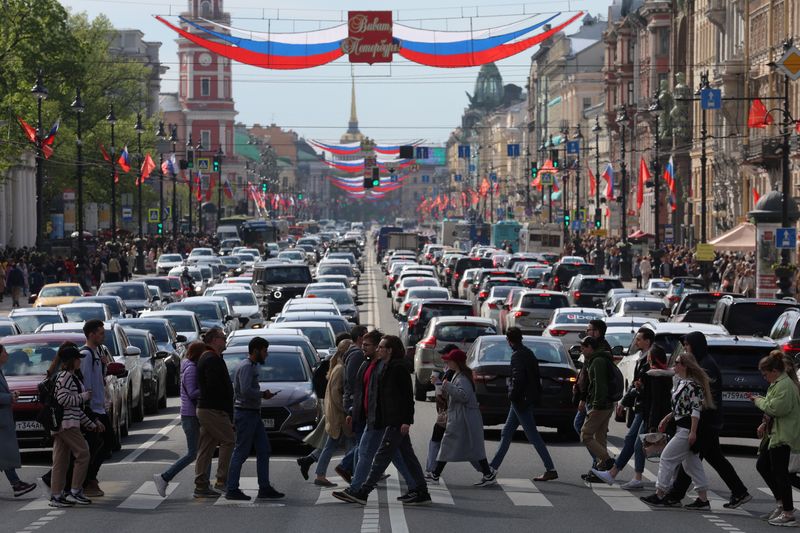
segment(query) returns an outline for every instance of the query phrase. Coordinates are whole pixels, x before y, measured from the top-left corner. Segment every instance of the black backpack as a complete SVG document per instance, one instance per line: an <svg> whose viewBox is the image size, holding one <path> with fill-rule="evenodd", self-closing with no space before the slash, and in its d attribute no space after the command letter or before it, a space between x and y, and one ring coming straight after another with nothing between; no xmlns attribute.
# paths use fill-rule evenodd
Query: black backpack
<svg viewBox="0 0 800 533"><path fill-rule="evenodd" d="M612 361L609 362L610 367L608 389L608 399L611 403L620 401L623 397L625 392L624 387L624 378L622 373L618 366Z"/></svg>
<svg viewBox="0 0 800 533"><path fill-rule="evenodd" d="M328 382L327 376L330 366L330 360L326 359L321 362L314 371L312 377L312 383L314 391L318 398L324 399Z"/></svg>
<svg viewBox="0 0 800 533"><path fill-rule="evenodd" d="M56 379L57 374L46 378L38 384L38 399L42 407L37 415L36 420L43 426L46 431L51 432L56 431L60 428L63 417L64 409L58 402L55 397Z"/></svg>

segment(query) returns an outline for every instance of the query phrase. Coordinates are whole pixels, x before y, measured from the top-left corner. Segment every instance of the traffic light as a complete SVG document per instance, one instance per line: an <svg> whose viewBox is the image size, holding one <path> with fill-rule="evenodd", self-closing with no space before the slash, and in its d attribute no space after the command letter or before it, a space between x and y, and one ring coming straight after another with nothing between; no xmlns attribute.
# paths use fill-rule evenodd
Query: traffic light
<svg viewBox="0 0 800 533"><path fill-rule="evenodd" d="M212 163L212 167L214 172L219 172L220 170L220 159L218 156L214 156L213 159Z"/></svg>
<svg viewBox="0 0 800 533"><path fill-rule="evenodd" d="M557 168L556 169L560 167L559 156L559 150L557 149L551 149L550 152L550 157L552 164L553 168Z"/></svg>
<svg viewBox="0 0 800 533"><path fill-rule="evenodd" d="M364 177L363 182L363 187L364 189L368 189L372 188L372 179L368 177Z"/></svg>
<svg viewBox="0 0 800 533"><path fill-rule="evenodd" d="M261 189L262 193L266 194L267 193L268 185L266 182L262 182L261 187Z"/></svg>
<svg viewBox="0 0 800 533"><path fill-rule="evenodd" d="M565 212L564 215L564 226L568 228L570 226L570 222L571 216L569 212Z"/></svg>
<svg viewBox="0 0 800 533"><path fill-rule="evenodd" d="M163 235L163 223L159 222L158 224L157 222L157 234L159 235Z"/></svg>
<svg viewBox="0 0 800 533"><path fill-rule="evenodd" d="M298 200L303 200L304 196L305 195L301 192L302 193L298 193Z"/></svg>
<svg viewBox="0 0 800 533"><path fill-rule="evenodd" d="M531 178L534 179L537 177L538 171L538 164L537 162L533 162L532 164L531 162Z"/></svg>
<svg viewBox="0 0 800 533"><path fill-rule="evenodd" d="M596 230L597 229L601 229L602 223L602 212L600 208L596 208L595 211L594 222Z"/></svg>
<svg viewBox="0 0 800 533"><path fill-rule="evenodd" d="M374 187L379 187L380 185L380 172L378 167L373 167L372 171L372 175L371 186Z"/></svg>
<svg viewBox="0 0 800 533"><path fill-rule="evenodd" d="M194 154L192 150L188 150L187 153L187 168L189 169L193 169L194 165Z"/></svg>

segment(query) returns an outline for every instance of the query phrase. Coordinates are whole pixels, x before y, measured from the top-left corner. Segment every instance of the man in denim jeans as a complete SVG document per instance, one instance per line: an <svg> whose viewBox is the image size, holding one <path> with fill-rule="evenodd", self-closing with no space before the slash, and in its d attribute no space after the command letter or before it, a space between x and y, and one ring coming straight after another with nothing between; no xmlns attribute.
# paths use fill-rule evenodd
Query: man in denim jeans
<svg viewBox="0 0 800 533"><path fill-rule="evenodd" d="M490 463L491 469L498 470L510 446L513 436L517 429L521 425L529 441L536 450L543 462L546 472L532 480L537 481L547 481L557 479L558 475L551 457L545 444L537 429L533 411L534 405L538 403L541 395L541 386L538 362L533 352L523 344L523 338L522 331L517 327L509 327L506 334L507 341L512 350L511 363L512 376L509 388L509 396L511 403L506 423L501 432L501 441L494 457Z"/></svg>
<svg viewBox="0 0 800 533"><path fill-rule="evenodd" d="M248 358L241 362L234 377L234 421L236 433L236 443L228 470L226 500L249 501L251 498L240 490L239 483L242 466L249 455L251 449L255 447L257 459L258 499L277 499L285 496L273 488L269 481L269 459L271 451L267 434L261 416L261 398L269 400L276 395L268 390L261 392L259 382L260 367L268 357L268 341L260 337L254 337L248 344Z"/></svg>

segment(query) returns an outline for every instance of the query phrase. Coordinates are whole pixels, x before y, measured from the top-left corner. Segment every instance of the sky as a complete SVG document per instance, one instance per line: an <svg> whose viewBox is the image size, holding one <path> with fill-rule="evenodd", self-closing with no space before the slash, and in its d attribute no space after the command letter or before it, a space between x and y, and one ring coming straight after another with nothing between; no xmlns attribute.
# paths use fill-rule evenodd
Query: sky
<svg viewBox="0 0 800 533"><path fill-rule="evenodd" d="M351 69L355 78L360 131L384 145L421 138L433 143L444 142L452 130L458 126L464 109L469 104L466 92L472 93L479 68L441 69L417 65L395 55L393 63L386 65L360 65L352 67L345 56L326 66L303 70L269 70L233 63L233 93L238 113L237 121L248 125L273 123L307 138L337 141L346 128L350 112ZM426 0L371 0L367 2L332 0L225 0L223 9L231 15L231 26L247 30L285 32L299 32L332 26L345 19L348 9L393 10L395 22L400 20L410 26L428 29L458 31L493 27L521 20L535 13L576 12L582 10L606 18L611 0L538 0L524 4L513 4L506 0L482 0L480 7L475 7L475 0L441 0L434 9ZM162 79L162 92L177 92L177 35L155 19L160 14L175 23L176 16L187 9L188 0L59 0L74 12L86 12L91 18L105 14L116 28L136 28L145 33L145 40L161 42L160 60L169 69ZM525 87L533 48L498 63L504 83L513 83ZM568 34L579 29L577 21L567 30Z"/></svg>

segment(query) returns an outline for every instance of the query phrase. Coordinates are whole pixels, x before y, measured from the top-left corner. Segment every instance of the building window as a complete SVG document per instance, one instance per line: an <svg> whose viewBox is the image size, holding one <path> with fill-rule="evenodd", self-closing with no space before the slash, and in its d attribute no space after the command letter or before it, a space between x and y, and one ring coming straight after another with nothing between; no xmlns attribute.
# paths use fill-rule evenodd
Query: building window
<svg viewBox="0 0 800 533"><path fill-rule="evenodd" d="M583 109L585 110L591 107L592 105L592 101L591 97L584 97L583 100Z"/></svg>
<svg viewBox="0 0 800 533"><path fill-rule="evenodd" d="M211 150L211 130L201 130L201 143L204 150Z"/></svg>
<svg viewBox="0 0 800 533"><path fill-rule="evenodd" d="M629 105L634 101L634 83L632 82L628 82L627 85L627 89L626 104Z"/></svg>
<svg viewBox="0 0 800 533"><path fill-rule="evenodd" d="M211 79L206 77L201 78L201 96L206 97L211 96Z"/></svg>
<svg viewBox="0 0 800 533"><path fill-rule="evenodd" d="M658 51L659 55L664 55L669 53L670 36L670 32L668 28L663 28L658 31Z"/></svg>
<svg viewBox="0 0 800 533"><path fill-rule="evenodd" d="M211 7L211 2L206 0L207 1L202 1L200 4L200 16L205 18L209 18L212 16Z"/></svg>

